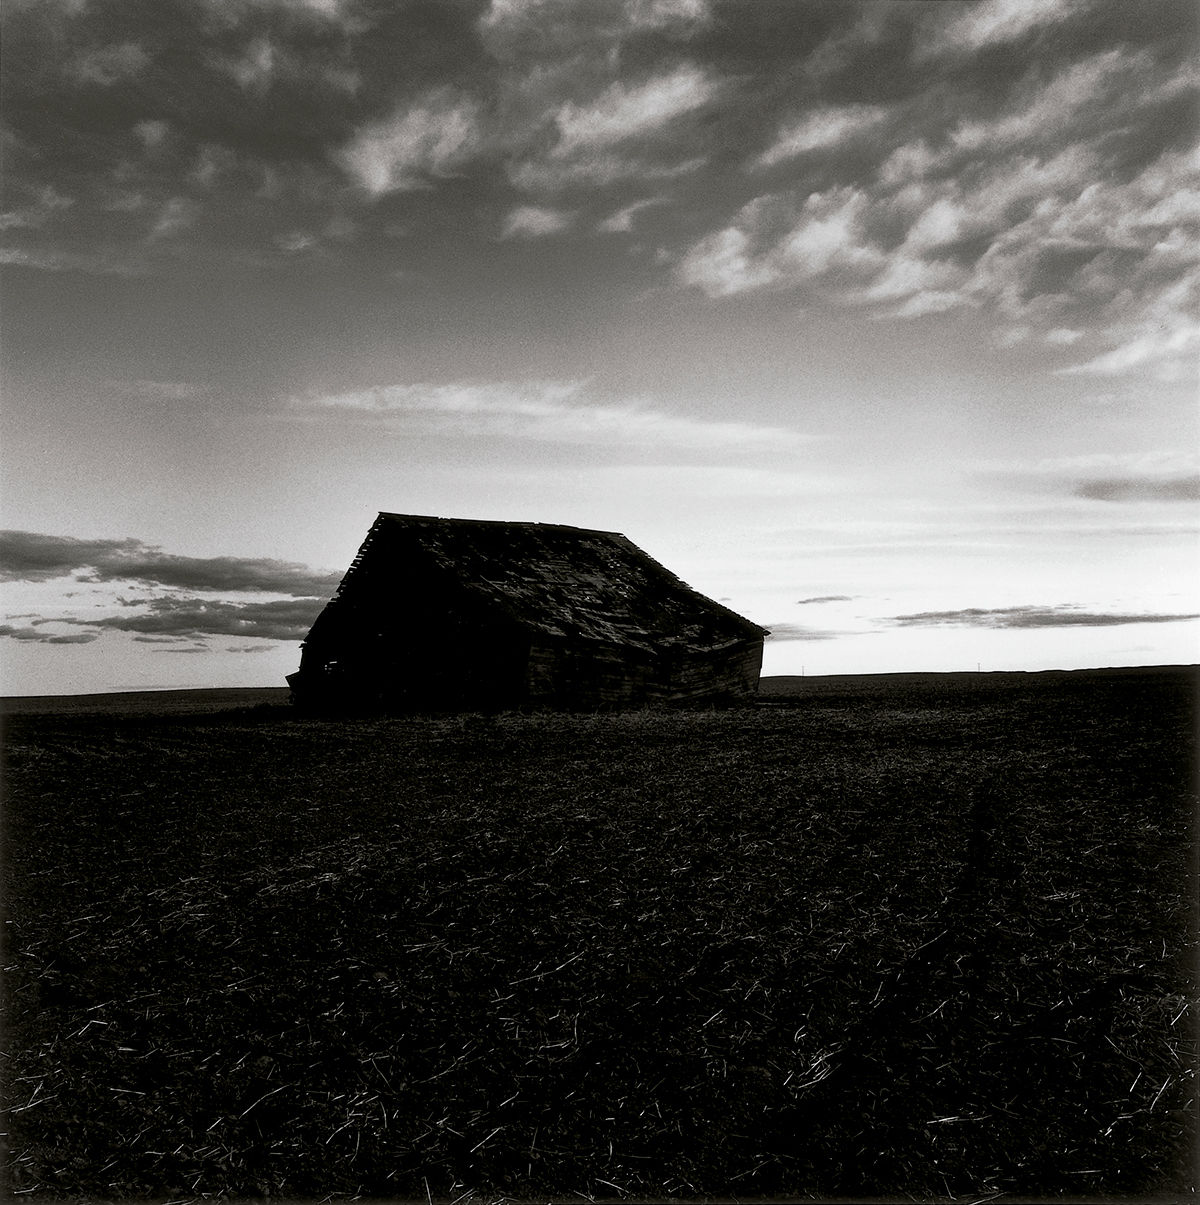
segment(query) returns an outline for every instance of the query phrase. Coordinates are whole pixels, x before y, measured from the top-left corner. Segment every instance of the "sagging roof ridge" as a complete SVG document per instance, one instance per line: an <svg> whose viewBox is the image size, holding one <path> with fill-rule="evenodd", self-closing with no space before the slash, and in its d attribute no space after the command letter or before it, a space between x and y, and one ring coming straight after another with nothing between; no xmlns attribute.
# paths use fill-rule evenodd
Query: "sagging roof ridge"
<svg viewBox="0 0 1200 1205"><path fill-rule="evenodd" d="M376 523L381 519L394 519L419 523L435 523L449 526L490 527L512 527L556 530L614 537L624 540L629 538L621 533L604 529L586 528L573 525L526 520L495 520L410 514L395 512L380 511L377 516Z"/></svg>
<svg viewBox="0 0 1200 1205"><path fill-rule="evenodd" d="M331 600L336 602L355 575L378 530L393 521L399 526L451 529L516 529L531 532L558 533L598 538L621 547L670 588L698 609L723 616L748 634L753 631L765 637L769 631L730 608L695 589L622 533L572 525L523 520L486 520L380 511ZM512 598L502 596L502 589L495 583L488 582L495 590L490 592L494 604L509 612L511 618L520 624L528 621Z"/></svg>

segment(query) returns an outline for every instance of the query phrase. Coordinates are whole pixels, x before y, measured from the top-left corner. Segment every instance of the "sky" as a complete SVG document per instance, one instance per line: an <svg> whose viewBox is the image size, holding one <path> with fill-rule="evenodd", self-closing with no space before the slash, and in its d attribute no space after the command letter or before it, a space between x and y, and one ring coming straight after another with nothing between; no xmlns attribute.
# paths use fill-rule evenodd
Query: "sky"
<svg viewBox="0 0 1200 1205"><path fill-rule="evenodd" d="M305 634L380 511L555 523L621 532L694 587L768 628L764 674L1046 669L1200 661L1198 7L1190 0L436 0L8 0L4 20L0 525L0 694L282 685Z"/></svg>

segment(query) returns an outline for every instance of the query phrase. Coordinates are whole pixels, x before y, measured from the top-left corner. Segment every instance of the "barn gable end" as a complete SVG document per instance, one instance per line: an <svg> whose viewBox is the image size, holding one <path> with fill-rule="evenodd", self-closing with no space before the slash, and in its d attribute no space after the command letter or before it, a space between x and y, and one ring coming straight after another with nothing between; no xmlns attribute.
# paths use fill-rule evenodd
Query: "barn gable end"
<svg viewBox="0 0 1200 1205"><path fill-rule="evenodd" d="M490 522L389 514L381 512L339 587L304 641L300 669L288 679L298 703L429 709L469 709L534 706L585 709L737 696L757 687L765 630L690 588L620 534L546 524Z"/></svg>

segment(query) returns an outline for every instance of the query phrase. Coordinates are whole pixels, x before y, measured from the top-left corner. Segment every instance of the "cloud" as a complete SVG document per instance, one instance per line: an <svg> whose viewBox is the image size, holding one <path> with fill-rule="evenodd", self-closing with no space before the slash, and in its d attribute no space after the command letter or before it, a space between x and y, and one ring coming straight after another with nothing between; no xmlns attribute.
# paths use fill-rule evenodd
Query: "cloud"
<svg viewBox="0 0 1200 1205"><path fill-rule="evenodd" d="M978 466L979 471L991 477L1007 478L1011 482L1074 497L1110 503L1160 502L1165 503L1200 501L1200 457L1191 452L1171 450L1120 455L1102 454L1064 458L1051 458L1033 462L985 463Z"/></svg>
<svg viewBox="0 0 1200 1205"><path fill-rule="evenodd" d="M273 76L276 63L276 52L271 40L265 37L257 37L245 49L242 55L228 64L228 69L241 88L263 90L269 85Z"/></svg>
<svg viewBox="0 0 1200 1205"><path fill-rule="evenodd" d="M559 136L553 152L556 157L567 158L583 156L659 133L677 119L708 103L717 91L715 81L694 65L685 64L672 72L652 77L639 84L627 85L620 81L614 82L599 96L584 105L568 102L561 107L555 118Z"/></svg>
<svg viewBox="0 0 1200 1205"><path fill-rule="evenodd" d="M161 381L145 379L137 379L128 381L113 381L108 383L114 391L126 397L149 401L174 403L190 401L207 393L206 387L192 382L176 381Z"/></svg>
<svg viewBox="0 0 1200 1205"><path fill-rule="evenodd" d="M713 103L721 91L717 79L701 67L688 63L636 82L617 80L583 99L554 100L554 92L568 86L572 81L555 79L541 110L526 117L533 128L546 127L551 141L546 145L514 150L507 171L514 186L535 194L555 193L569 188L607 186L629 180L646 181L670 179L692 173L705 159L693 153L695 143L682 128L683 120Z"/></svg>
<svg viewBox="0 0 1200 1205"><path fill-rule="evenodd" d="M165 144L170 134L170 125L165 119L146 119L135 123L133 129L146 151L153 151Z"/></svg>
<svg viewBox="0 0 1200 1205"><path fill-rule="evenodd" d="M735 224L702 240L689 250L678 268L682 283L698 286L711 296L725 296L769 287L796 288L822 280L834 291L865 287L889 265L882 249L872 245L863 227L870 205L869 195L854 187L844 186L808 194L798 206L787 194L771 194L753 200L739 212Z"/></svg>
<svg viewBox="0 0 1200 1205"><path fill-rule="evenodd" d="M834 639L845 633L835 631L812 628L792 623L783 622L766 625L769 633L768 639L775 641L817 641Z"/></svg>
<svg viewBox="0 0 1200 1205"><path fill-rule="evenodd" d="M925 38L917 42L917 61L941 54L973 54L986 47L1015 42L1047 27L1063 21L1087 6L1076 0L981 0L966 6L946 5L951 19L930 27Z"/></svg>
<svg viewBox="0 0 1200 1205"><path fill-rule="evenodd" d="M876 126L887 116L888 110L882 106L872 105L822 106L780 129L770 147L759 156L753 166L765 169L809 151L835 146L843 148L849 139Z"/></svg>
<svg viewBox="0 0 1200 1205"><path fill-rule="evenodd" d="M220 28L235 28L249 19L273 12L290 19L302 17L318 23L332 23L348 33L362 31L354 12L354 0L199 0L199 4L207 10L206 15L209 21Z"/></svg>
<svg viewBox="0 0 1200 1205"><path fill-rule="evenodd" d="M804 605L823 604L833 602L850 601L852 596L838 595L829 595L825 596L818 596L797 600L796 605Z"/></svg>
<svg viewBox="0 0 1200 1205"><path fill-rule="evenodd" d="M199 558L170 554L132 538L120 540L90 540L23 531L0 531L0 580L39 582L77 574L92 582L129 581L175 588L219 592L263 592L287 594L297 598L328 597L336 587L340 575L315 571L301 564L262 558L215 557Z"/></svg>
<svg viewBox="0 0 1200 1205"><path fill-rule="evenodd" d="M778 273L769 263L756 262L750 234L738 227L730 227L706 237L689 250L678 267L678 279L685 285L696 286L712 298L726 297L753 291L766 286L778 279Z"/></svg>
<svg viewBox="0 0 1200 1205"><path fill-rule="evenodd" d="M980 608L925 612L891 617L885 621L903 627L937 627L942 626L1013 629L1072 627L1104 627L1140 624L1180 622L1200 618L1200 613L1175 614L1104 612L1086 611L1073 604L1061 604L1056 606L1025 606L986 609Z"/></svg>
<svg viewBox="0 0 1200 1205"><path fill-rule="evenodd" d="M17 228L40 229L60 214L72 207L75 203L72 198L62 195L50 184L34 191L30 204L18 209L6 211L0 215L0 230Z"/></svg>
<svg viewBox="0 0 1200 1205"><path fill-rule="evenodd" d="M408 426L422 425L433 432L468 438L504 438L589 446L624 446L645 450L709 450L739 447L764 448L795 445L803 437L779 427L703 419L664 412L635 400L612 403L594 403L586 398L586 380L551 381L394 385L363 391L292 401L291 412L298 417L339 414Z"/></svg>
<svg viewBox="0 0 1200 1205"><path fill-rule="evenodd" d="M633 229L635 216L647 209L664 204L663 198L643 198L623 207L598 224L597 229L604 233L624 233L629 232Z"/></svg>
<svg viewBox="0 0 1200 1205"><path fill-rule="evenodd" d="M436 189L470 172L469 204L452 219L462 246L486 256L498 230L513 238L629 232L652 194L664 208L654 244L630 248L714 299L771 291L902 320L971 307L992 323L1003 346L1037 346L1064 373L1185 379L1197 355L1197 163L1186 147L1197 79L1177 14L1157 33L1159 7L1039 0L989 0L951 5L802 5L803 20L778 23L766 5L718 6L699 0L500 0L488 4L392 6L331 0L204 0L155 23L88 3L27 5L9 33L8 172L15 195L0 261L36 270L137 275L226 262L350 261L394 214L381 200ZM421 234L451 212L410 196L403 220Z"/></svg>
<svg viewBox="0 0 1200 1205"><path fill-rule="evenodd" d="M368 123L333 157L370 196L377 197L392 192L427 188L432 180L449 175L466 165L482 148L479 102L457 89L446 87L425 93L412 102L398 107L389 117Z"/></svg>
<svg viewBox="0 0 1200 1205"><path fill-rule="evenodd" d="M167 200L162 206L151 230L149 236L152 241L171 238L194 225L199 212L199 206L188 197L176 196Z"/></svg>
<svg viewBox="0 0 1200 1205"><path fill-rule="evenodd" d="M478 22L479 33L493 55L503 59L541 55L550 58L576 54L640 36L663 35L684 40L704 31L712 21L708 0L606 0L602 4L591 0L492 0Z"/></svg>
<svg viewBox="0 0 1200 1205"><path fill-rule="evenodd" d="M678 283L720 298L770 290L901 319L970 307L990 317L1001 347L1038 339L1047 347L1072 348L1078 362L1060 371L1101 377L1135 373L1176 381L1193 376L1200 342L1200 197L1198 152L1180 149L1169 131L1181 123L1187 97L1194 97L1200 74L1189 62L1173 63L1166 53L1109 47L1071 62L1037 62L996 95L972 91L969 79L943 95L905 97L889 105L828 106L781 128L769 148L749 165L762 168L805 150L821 151L820 166L798 174L797 183L743 202L731 219L695 239L675 258ZM920 132L897 146L869 136L873 126L886 120L890 129ZM861 135L862 143L851 152L843 144Z"/></svg>
<svg viewBox="0 0 1200 1205"><path fill-rule="evenodd" d="M119 44L94 48L72 61L68 67L69 74L79 81L109 87L121 81L139 76L149 64L150 59L146 51L137 43L127 42Z"/></svg>
<svg viewBox="0 0 1200 1205"><path fill-rule="evenodd" d="M90 627L157 636L224 636L291 641L304 639L324 604L322 599L292 599L262 602L245 602L211 601L194 598L160 598L151 600L139 611L91 620L61 620Z"/></svg>
<svg viewBox="0 0 1200 1205"><path fill-rule="evenodd" d="M30 626L20 627L5 623L0 625L0 636L23 642L34 642L46 644L61 645L83 644L95 641L99 637L94 633L83 633L58 635L46 632L37 627Z"/></svg>
<svg viewBox="0 0 1200 1205"><path fill-rule="evenodd" d="M555 209L537 206L520 206L511 211L506 219L500 235L501 239L518 238L537 238L559 233L571 226L574 217L570 213Z"/></svg>
<svg viewBox="0 0 1200 1205"><path fill-rule="evenodd" d="M1036 73L1021 79L1005 113L959 122L949 134L955 149L991 154L1016 146L1051 146L1103 130L1108 115L1128 102L1122 93L1134 78L1141 78L1146 86L1136 103L1144 107L1152 99L1145 92L1164 94L1186 87L1186 75L1162 77L1156 72L1153 57L1146 52L1131 52L1123 48L1109 48L1066 66L1061 72L1047 79Z"/></svg>
<svg viewBox="0 0 1200 1205"><path fill-rule="evenodd" d="M701 31L710 23L711 15L708 0L625 0L624 13L630 29L637 31L658 31L665 30L681 34L691 34Z"/></svg>
<svg viewBox="0 0 1200 1205"><path fill-rule="evenodd" d="M1114 315L1112 334L1118 346L1087 361L1061 370L1064 375L1085 375L1107 377L1123 376L1138 370L1148 370L1158 379L1168 381L1194 378L1200 347L1200 321L1195 316L1200 310L1200 269L1190 265L1182 278L1155 288L1152 281L1125 314ZM1125 297L1131 292L1126 286Z"/></svg>
<svg viewBox="0 0 1200 1205"><path fill-rule="evenodd" d="M108 275L131 278L145 275L148 269L145 264L121 251L105 249L93 252L77 252L54 247L41 249L0 248L0 265L4 264L54 272L77 272L93 275Z"/></svg>
<svg viewBox="0 0 1200 1205"><path fill-rule="evenodd" d="M1124 502L1129 501L1200 501L1200 472L1176 477L1156 478L1113 477L1087 479L1076 485L1073 492L1080 497L1104 501Z"/></svg>

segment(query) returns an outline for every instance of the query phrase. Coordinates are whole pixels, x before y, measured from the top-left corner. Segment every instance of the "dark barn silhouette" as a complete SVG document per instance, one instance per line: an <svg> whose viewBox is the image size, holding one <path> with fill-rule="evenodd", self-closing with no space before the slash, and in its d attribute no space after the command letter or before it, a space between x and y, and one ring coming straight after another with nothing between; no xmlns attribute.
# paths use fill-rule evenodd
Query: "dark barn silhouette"
<svg viewBox="0 0 1200 1205"><path fill-rule="evenodd" d="M765 630L690 588L622 535L549 524L477 521L391 514L380 513L342 582L303 642L300 670L287 677L297 704L321 707L375 707L420 710L485 710L516 707L591 709L636 706L662 702L719 700L747 694L757 689Z"/></svg>

